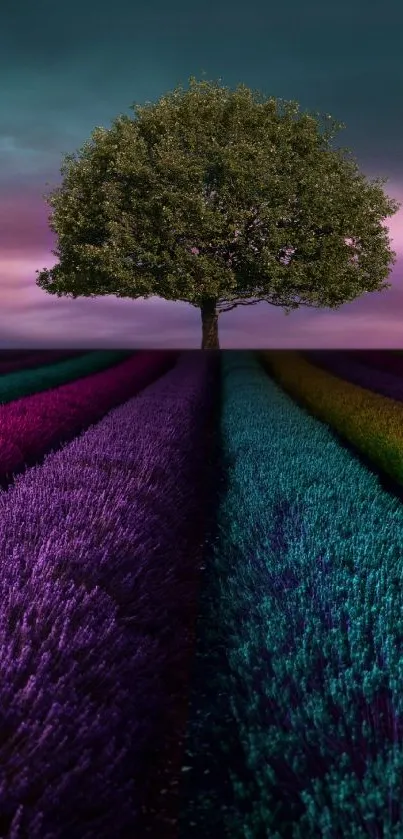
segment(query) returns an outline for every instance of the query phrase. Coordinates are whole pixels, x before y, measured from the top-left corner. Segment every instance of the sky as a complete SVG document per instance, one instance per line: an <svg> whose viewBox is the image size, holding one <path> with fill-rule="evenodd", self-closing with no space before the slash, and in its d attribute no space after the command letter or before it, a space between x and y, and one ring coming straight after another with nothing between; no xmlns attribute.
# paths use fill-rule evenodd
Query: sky
<svg viewBox="0 0 403 839"><path fill-rule="evenodd" d="M403 135L403 64L401 57L403 6L400 0L366 0L339 0L330 4L319 0L282 0L281 4L262 0L217 0L213 4L158 0L137 4L130 0L69 0L68 5L48 0L3 0L0 35L0 348L98 347L201 347L200 312L187 304L154 298L134 301L110 297L72 300L50 296L36 286L36 271L55 264L56 239L48 227L49 209L42 195L61 182L60 168L64 154L79 149L97 125L108 127L118 114L129 113L132 102L155 101L181 83L186 88L189 76L218 80L233 89L241 82L268 95L298 101L302 109L330 114L348 127L337 136L337 144L351 148L362 171L369 177L389 177L384 189L392 197L403 203L402 139ZM388 222L392 245L398 257L390 275L391 290L366 295L336 311L301 309L289 315L265 303L235 309L219 318L221 348L403 347L403 208Z"/></svg>

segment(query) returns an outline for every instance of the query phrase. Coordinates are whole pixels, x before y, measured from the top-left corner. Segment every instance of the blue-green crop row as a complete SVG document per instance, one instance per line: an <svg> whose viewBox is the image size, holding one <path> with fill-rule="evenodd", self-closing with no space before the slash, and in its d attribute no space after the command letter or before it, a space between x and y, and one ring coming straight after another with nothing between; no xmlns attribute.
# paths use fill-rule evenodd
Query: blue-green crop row
<svg viewBox="0 0 403 839"><path fill-rule="evenodd" d="M218 510L218 532L209 560L210 591L203 619L214 624L215 647L225 652L226 664L210 673L216 696L223 695L234 718L248 773L239 771L229 755L225 735L219 737L220 712L213 703L192 707L193 719L204 717L204 731L215 730L216 763L231 779L235 806L224 811L222 832L234 839L307 839L363 839L367 837L397 838L403 836L402 750L403 604L403 508L400 501L382 490L376 477L336 441L329 429L298 406L270 379L255 357L245 353L222 354L222 445L227 471L227 486ZM192 773L192 742L188 742L187 765ZM182 836L194 835L189 820Z"/></svg>
<svg viewBox="0 0 403 839"><path fill-rule="evenodd" d="M75 358L70 358L41 366L34 369L20 369L16 372L8 373L0 378L0 404L5 404L24 397L66 384L75 380L95 373L117 364L133 354L134 352L107 350L105 351L92 351Z"/></svg>

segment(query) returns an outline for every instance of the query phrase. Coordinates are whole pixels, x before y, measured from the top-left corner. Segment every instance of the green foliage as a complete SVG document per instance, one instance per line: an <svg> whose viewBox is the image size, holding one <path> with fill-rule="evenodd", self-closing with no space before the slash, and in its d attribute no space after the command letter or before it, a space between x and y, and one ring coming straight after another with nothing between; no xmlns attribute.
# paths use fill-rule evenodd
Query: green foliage
<svg viewBox="0 0 403 839"><path fill-rule="evenodd" d="M391 263L395 261L382 220L394 214L400 206L385 195L380 185L386 180L367 181L345 149L332 149L331 142L341 126L328 115L301 113L298 103L268 98L240 84L234 92L214 82L198 81L191 76L188 90L179 87L154 104L132 105L135 117L117 116L110 129L96 128L91 138L76 155L67 155L62 167L63 184L45 198L52 209L49 226L58 235L57 264L38 273L37 284L50 294L77 296L113 295L132 298L157 295L169 300L182 300L199 307L205 299L214 300L220 312L239 304L264 300L290 311L300 305L336 307L367 292L384 290Z"/></svg>

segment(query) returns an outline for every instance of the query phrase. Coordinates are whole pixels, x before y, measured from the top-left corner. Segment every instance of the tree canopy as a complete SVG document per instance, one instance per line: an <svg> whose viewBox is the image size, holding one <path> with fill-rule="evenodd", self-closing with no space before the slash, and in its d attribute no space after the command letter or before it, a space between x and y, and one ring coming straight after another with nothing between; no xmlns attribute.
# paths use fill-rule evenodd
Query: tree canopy
<svg viewBox="0 0 403 839"><path fill-rule="evenodd" d="M198 81L191 76L188 89L178 87L155 103L133 104L134 117L119 115L109 129L97 128L78 153L66 155L61 170L62 184L45 197L52 209L49 226L58 236L57 265L38 272L37 285L48 293L73 297L109 295L130 298L155 296L184 301L202 310L203 347L218 347L218 313L264 300L289 312L301 306L336 308L366 292L381 291L390 285L386 281L395 258L383 220L397 212L400 205L384 193L382 186L388 179L367 180L347 149L332 148L333 137L344 126L329 116L302 112L298 103L263 96L242 84L232 91L216 82Z"/></svg>

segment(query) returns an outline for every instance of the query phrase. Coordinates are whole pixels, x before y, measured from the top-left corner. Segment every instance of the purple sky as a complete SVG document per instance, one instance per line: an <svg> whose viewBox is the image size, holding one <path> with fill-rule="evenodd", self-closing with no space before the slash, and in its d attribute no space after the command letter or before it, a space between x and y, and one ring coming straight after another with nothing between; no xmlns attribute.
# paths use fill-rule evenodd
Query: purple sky
<svg viewBox="0 0 403 839"><path fill-rule="evenodd" d="M116 0L112 10L105 0L70 1L67 18L59 5L46 0L37 5L25 0L5 10L0 34L0 77L7 82L0 106L0 347L168 347L199 348L202 337L199 310L185 304L154 299L135 301L110 298L68 300L47 295L35 285L36 270L55 263L51 250L56 244L47 224L49 209L41 195L60 182L59 168L64 153L78 149L98 124L107 126L119 113L128 112L131 102L154 101L181 81L186 86L189 74L220 79L232 88L241 81L268 94L299 101L302 108L329 113L348 125L336 142L352 149L361 168L369 177L388 176L385 192L403 203L403 174L401 163L403 65L399 53L403 6L390 0L381 8L370 3L363 16L360 0L345 0L331 8L316 0L301 5L299 0L289 0L270 8L265 0L252 0L244 8L238 0L224 0L210 16L183 0L173 0L169 12L161 0L154 0L141 11L127 0ZM282 311L265 304L238 308L219 317L220 347L386 347L403 347L403 209L389 221L392 246L399 256L390 278L393 288L380 294L369 294L337 311L301 309L286 317Z"/></svg>

